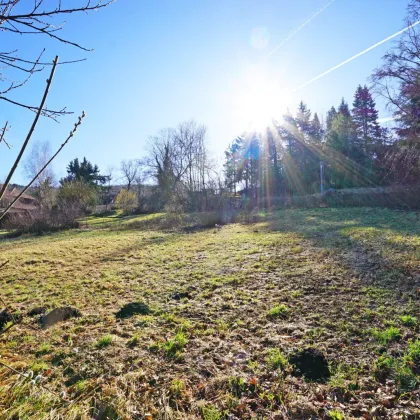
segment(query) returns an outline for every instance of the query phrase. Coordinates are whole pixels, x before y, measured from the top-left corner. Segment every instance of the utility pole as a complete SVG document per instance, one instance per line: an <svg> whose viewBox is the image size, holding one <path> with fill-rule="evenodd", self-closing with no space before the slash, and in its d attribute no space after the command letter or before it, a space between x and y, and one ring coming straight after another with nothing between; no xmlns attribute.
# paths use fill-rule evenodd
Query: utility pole
<svg viewBox="0 0 420 420"><path fill-rule="evenodd" d="M321 159L320 164L320 191L322 195L324 192L324 163Z"/></svg>

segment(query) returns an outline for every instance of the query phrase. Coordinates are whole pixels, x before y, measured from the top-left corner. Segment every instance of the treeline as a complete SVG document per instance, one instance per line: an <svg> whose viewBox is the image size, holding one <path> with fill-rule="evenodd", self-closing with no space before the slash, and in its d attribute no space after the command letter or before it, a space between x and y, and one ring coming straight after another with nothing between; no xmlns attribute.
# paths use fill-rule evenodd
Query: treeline
<svg viewBox="0 0 420 420"><path fill-rule="evenodd" d="M234 193L240 190L244 195L251 197L265 197L293 194L305 195L333 189L380 186L400 184L411 185L419 182L419 149L416 141L408 143L400 129L394 131L380 126L378 122L378 115L372 95L368 87L358 86L351 109L343 99L337 107L331 107L326 116L325 123L321 123L317 113L312 114L307 105L301 102L295 115L287 114L282 124L275 122L262 133L245 133L234 140L225 153L226 159L224 170L227 187Z"/></svg>
<svg viewBox="0 0 420 420"><path fill-rule="evenodd" d="M226 185L234 194L239 190L247 197L266 197L293 194L305 195L320 192L322 181L324 190L330 188L334 189L383 185L413 178L399 169L393 168L391 162L395 158L396 140L392 139L390 131L380 127L375 103L367 86L358 86L351 109L343 99L337 108L333 106L328 112L323 125L317 113L312 114L307 105L301 101L295 115L286 114L282 123L275 121L263 132L244 133L233 141L225 153L226 161L224 167Z"/></svg>

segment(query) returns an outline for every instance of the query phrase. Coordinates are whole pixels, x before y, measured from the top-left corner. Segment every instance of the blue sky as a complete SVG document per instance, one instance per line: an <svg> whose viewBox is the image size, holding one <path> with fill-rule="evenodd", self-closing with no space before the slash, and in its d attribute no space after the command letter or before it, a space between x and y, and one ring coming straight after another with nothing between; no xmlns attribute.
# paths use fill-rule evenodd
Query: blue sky
<svg viewBox="0 0 420 420"><path fill-rule="evenodd" d="M87 115L83 125L53 165L57 177L65 176L65 167L72 158L86 156L104 172L108 165L119 166L120 160L141 157L147 153L148 137L161 129L192 118L208 126L208 146L220 163L223 150L248 124L253 115L279 118L288 106L293 112L301 99L322 117L332 105L337 105L343 96L350 104L357 85L366 83L370 75L391 43L387 43L294 93L289 91L402 28L407 0L336 0L271 56L267 55L287 36L326 4L328 0L118 0L115 4L94 14L69 16L61 35L94 49L90 54L37 36L26 38L2 34L4 45L19 49L27 57L34 57L45 45L47 49L44 57L50 61L57 54L64 60L87 57L87 62L59 67L47 102L49 107L60 108L64 106L78 114L84 109ZM14 147L9 152L0 144L0 180L5 177L7 169L16 155L33 118L30 112L0 102L0 115L13 126L7 138ZM48 140L55 151L77 120L75 115L61 118L59 124L43 118L33 137L34 142ZM33 78L30 83L10 97L35 104L39 103L48 73L44 73ZM12 182L24 183L25 178L19 169ZM383 105L378 101L380 117L389 116Z"/></svg>

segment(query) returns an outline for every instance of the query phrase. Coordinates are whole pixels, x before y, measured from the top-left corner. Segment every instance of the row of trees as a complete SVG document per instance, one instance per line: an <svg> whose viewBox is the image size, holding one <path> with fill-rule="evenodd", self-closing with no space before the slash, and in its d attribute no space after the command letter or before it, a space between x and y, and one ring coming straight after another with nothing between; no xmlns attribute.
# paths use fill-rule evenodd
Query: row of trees
<svg viewBox="0 0 420 420"><path fill-rule="evenodd" d="M312 114L306 104L301 102L294 116L288 113L281 124L276 121L262 133L245 133L233 141L226 151L224 170L227 186L234 193L240 188L248 196L260 195L265 196L293 193L306 194L320 191L320 168L322 163L326 169L323 182L329 187L340 188L372 185L379 182L381 174L377 170L376 163L383 147L389 143L387 130L381 128L378 123L378 115L373 98L367 86L358 86L355 95L352 110L343 99L337 108L331 107L326 116L325 124L322 124L317 113Z"/></svg>
<svg viewBox="0 0 420 420"><path fill-rule="evenodd" d="M65 198L71 208L76 202L82 211L96 204L113 204L127 211L137 208L144 211L158 210L166 207L176 211L182 208L186 210L204 209L208 207L209 201L221 187L221 178L209 156L205 143L206 127L192 120L180 124L175 128L171 128L160 131L157 135L150 138L148 155L142 158L122 161L118 169L114 167L108 167L105 173L101 173L98 166L84 158L80 161L77 157L67 165L67 176L61 178L57 186L52 170L45 171L38 180L34 191L41 206L50 208ZM35 143L25 165L25 173L30 179L45 163L49 154L48 143ZM115 196L122 186L124 191Z"/></svg>

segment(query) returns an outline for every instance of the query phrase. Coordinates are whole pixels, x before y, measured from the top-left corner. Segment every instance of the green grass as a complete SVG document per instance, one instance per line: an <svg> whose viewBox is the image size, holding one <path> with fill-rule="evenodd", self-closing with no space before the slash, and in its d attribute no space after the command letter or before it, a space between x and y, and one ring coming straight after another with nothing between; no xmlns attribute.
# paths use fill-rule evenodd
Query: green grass
<svg viewBox="0 0 420 420"><path fill-rule="evenodd" d="M181 354L188 342L188 338L186 336L184 332L181 331L177 333L173 339L169 339L163 344L163 348L168 356L170 357L174 357L178 358Z"/></svg>
<svg viewBox="0 0 420 420"><path fill-rule="evenodd" d="M107 347L111 344L113 340L111 335L107 335L100 337L96 342L96 347L100 349Z"/></svg>
<svg viewBox="0 0 420 420"><path fill-rule="evenodd" d="M413 326L417 325L417 318L413 316L409 315L403 315L399 317L403 325L408 326Z"/></svg>
<svg viewBox="0 0 420 420"><path fill-rule="evenodd" d="M221 413L214 407L213 406L209 406L207 407L203 407L202 410L202 415L204 420L220 420L223 418Z"/></svg>
<svg viewBox="0 0 420 420"><path fill-rule="evenodd" d="M418 374L420 367L420 340L413 340L408 343L408 347L402 357L392 357L388 355L383 355L378 358L374 365L375 373L376 377L384 379L387 378L392 378L396 384L398 393L402 394L415 390L420 383L420 377Z"/></svg>
<svg viewBox="0 0 420 420"><path fill-rule="evenodd" d="M51 345L48 343L42 343L39 347L37 353L39 355L43 355L47 354L51 352Z"/></svg>
<svg viewBox="0 0 420 420"><path fill-rule="evenodd" d="M341 411L336 410L330 410L328 413L329 418L332 420L344 420L345 418Z"/></svg>
<svg viewBox="0 0 420 420"><path fill-rule="evenodd" d="M386 393L396 399L414 400L413 389L419 386L420 343L416 338L420 308L415 281L420 263L420 221L418 214L367 208L282 209L273 213L260 212L253 224L230 224L218 229L189 229L196 223L208 219L199 215L183 215L175 221L164 214L123 217L117 213L83 219L84 228L37 237L27 236L14 239L0 239L0 261L10 260L0 273L1 296L13 310L22 314L37 306L52 308L72 305L83 315L41 330L35 320L27 317L0 336L0 360L22 373L31 370L43 377L43 383L51 391L31 390L29 381L21 381L14 371L0 366L0 410L6 420L17 418L48 418L85 419L101 415L111 418L128 418L149 413L155 418L223 419L232 416L236 418L269 418L274 413L287 411L289 418L318 417L319 413L312 403L320 385L292 375L294 368L287 363L289 355L303 348L314 347L322 351L331 367L332 377L322 386L323 400L334 401L340 396L339 414L350 418L355 405L336 393L351 393L369 413L378 402L360 395L362 391L375 393L388 380ZM151 311L147 315L135 314L126 318L117 318L115 314L130 302L143 302ZM410 405L394 409L396 417L415 411ZM68 400L58 398L60 391L66 391Z"/></svg>
<svg viewBox="0 0 420 420"><path fill-rule="evenodd" d="M419 370L420 368L420 341L418 338L417 340L411 341L409 344L408 351L406 357L406 361L413 363Z"/></svg>
<svg viewBox="0 0 420 420"><path fill-rule="evenodd" d="M272 318L283 318L283 319L288 317L290 311L289 309L286 305L282 304L281 305L275 306L271 308L268 312L268 316Z"/></svg>
<svg viewBox="0 0 420 420"><path fill-rule="evenodd" d="M374 330L373 333L374 336L381 344L386 345L401 338L401 330L397 328L392 326L385 330Z"/></svg>
<svg viewBox="0 0 420 420"><path fill-rule="evenodd" d="M274 370L281 369L279 368L283 368L288 365L286 364L288 363L287 359L278 348L273 348L268 350L266 359L265 360L267 365L269 369Z"/></svg>

